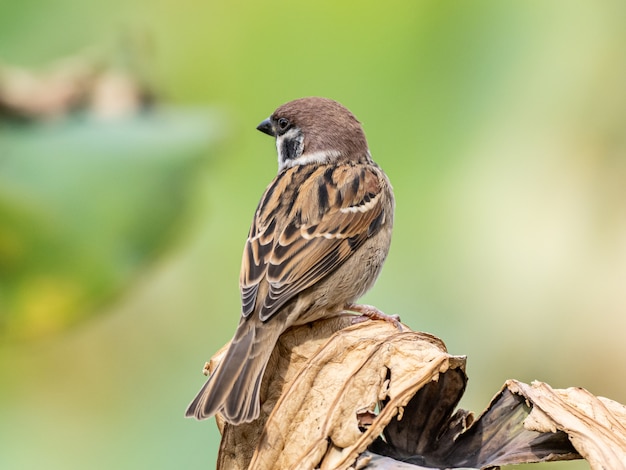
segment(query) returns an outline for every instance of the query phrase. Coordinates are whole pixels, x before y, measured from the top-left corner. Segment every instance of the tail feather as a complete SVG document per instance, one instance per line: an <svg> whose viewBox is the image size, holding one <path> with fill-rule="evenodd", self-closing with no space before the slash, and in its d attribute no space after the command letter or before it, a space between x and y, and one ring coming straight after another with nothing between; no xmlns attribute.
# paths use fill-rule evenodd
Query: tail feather
<svg viewBox="0 0 626 470"><path fill-rule="evenodd" d="M220 412L229 423L236 424L252 421L260 415L260 387L267 363L277 341L283 330L274 324L269 325L242 320L226 354L221 362L189 406L185 415L201 420L206 419Z"/></svg>

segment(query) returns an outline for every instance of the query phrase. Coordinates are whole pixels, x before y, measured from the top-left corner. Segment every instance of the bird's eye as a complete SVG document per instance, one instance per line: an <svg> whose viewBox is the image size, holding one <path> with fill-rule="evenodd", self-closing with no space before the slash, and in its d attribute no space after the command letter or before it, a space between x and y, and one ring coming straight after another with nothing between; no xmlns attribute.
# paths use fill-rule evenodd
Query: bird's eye
<svg viewBox="0 0 626 470"><path fill-rule="evenodd" d="M279 129L283 131L286 130L289 125L289 123L288 119L284 118L279 118L277 122Z"/></svg>

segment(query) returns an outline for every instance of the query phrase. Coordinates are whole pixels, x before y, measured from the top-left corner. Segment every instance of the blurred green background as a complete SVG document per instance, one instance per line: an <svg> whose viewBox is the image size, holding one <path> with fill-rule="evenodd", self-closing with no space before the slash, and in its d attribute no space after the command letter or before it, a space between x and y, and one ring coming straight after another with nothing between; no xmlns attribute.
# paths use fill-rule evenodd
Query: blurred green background
<svg viewBox="0 0 626 470"><path fill-rule="evenodd" d="M317 94L340 100L363 122L374 157L394 184L397 201L395 234L389 258L376 287L363 300L402 317L412 328L440 335L452 353L468 355L469 387L462 405L479 413L507 378L545 381L556 387L580 386L626 404L626 124L626 3L619 1L525 1L252 2L112 0L100 2L26 0L0 4L0 62L34 68L96 48L124 55L126 48L137 48L142 75L169 110L106 123L65 120L0 128L0 406L0 469L213 468L219 439L214 423L183 420L184 409L203 382L202 365L233 334L239 315L238 277L242 247L257 200L276 171L275 146L254 127L284 101ZM581 462L544 465L556 469L589 468Z"/></svg>

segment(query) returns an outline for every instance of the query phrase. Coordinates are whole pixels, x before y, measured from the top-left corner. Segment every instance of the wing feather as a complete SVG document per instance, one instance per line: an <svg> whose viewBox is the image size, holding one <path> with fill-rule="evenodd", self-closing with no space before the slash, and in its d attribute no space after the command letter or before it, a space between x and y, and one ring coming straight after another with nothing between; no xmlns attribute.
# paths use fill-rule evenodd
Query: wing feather
<svg viewBox="0 0 626 470"><path fill-rule="evenodd" d="M343 164L338 166L299 167L289 168L280 173L268 187L259 204L244 251L240 281L244 317L257 310L262 321L269 319L286 303L304 290L318 282L339 267L370 237L377 233L385 218L383 198L388 197L388 183L383 173L376 166Z"/></svg>

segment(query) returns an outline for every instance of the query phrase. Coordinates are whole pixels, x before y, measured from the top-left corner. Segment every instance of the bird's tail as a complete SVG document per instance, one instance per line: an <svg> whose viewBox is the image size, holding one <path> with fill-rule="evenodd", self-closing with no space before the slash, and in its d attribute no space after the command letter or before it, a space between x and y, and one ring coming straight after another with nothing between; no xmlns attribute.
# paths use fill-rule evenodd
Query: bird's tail
<svg viewBox="0 0 626 470"><path fill-rule="evenodd" d="M222 361L188 407L186 413L186 417L194 417L199 420L206 419L220 412L229 423L236 424L253 421L260 415L260 388L265 369L273 349L283 329L274 324L268 325L257 322L252 318L242 318L236 333ZM274 317L273 322L279 319Z"/></svg>

